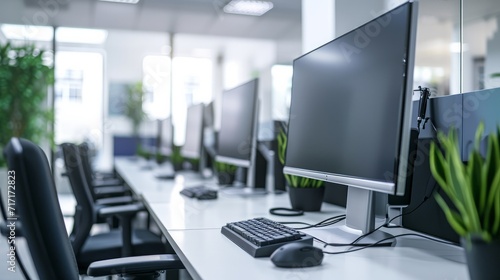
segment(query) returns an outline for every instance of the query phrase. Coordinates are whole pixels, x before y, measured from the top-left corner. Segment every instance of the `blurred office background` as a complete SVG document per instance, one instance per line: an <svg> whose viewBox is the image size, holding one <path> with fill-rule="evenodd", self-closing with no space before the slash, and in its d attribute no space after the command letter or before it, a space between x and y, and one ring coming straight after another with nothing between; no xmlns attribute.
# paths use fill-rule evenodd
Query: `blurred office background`
<svg viewBox="0 0 500 280"><path fill-rule="evenodd" d="M171 115L175 131L174 145L183 145L186 117L186 108L192 104L214 102L216 130L220 124L219 111L222 90L236 86L254 77L260 77L261 123L287 119L290 96L293 59L377 16L404 1L396 0L272 0L273 8L261 16L238 15L224 12L225 0L142 0L133 5L90 0L24 0L20 1L1 1L0 6L0 43L11 40L15 44L35 43L37 47L47 50L46 63L55 67L55 88L48 94L47 106L55 108L55 143L90 141L97 150L97 168L112 169L113 135L131 135L132 125L122 114L120 97L129 85L142 82L146 90L144 109L150 120L163 119ZM421 0L418 28L414 85L429 86L435 96L456 94L500 86L500 79L492 76L500 70L500 3L496 0ZM151 122L144 122L141 129L146 135L151 129Z"/></svg>

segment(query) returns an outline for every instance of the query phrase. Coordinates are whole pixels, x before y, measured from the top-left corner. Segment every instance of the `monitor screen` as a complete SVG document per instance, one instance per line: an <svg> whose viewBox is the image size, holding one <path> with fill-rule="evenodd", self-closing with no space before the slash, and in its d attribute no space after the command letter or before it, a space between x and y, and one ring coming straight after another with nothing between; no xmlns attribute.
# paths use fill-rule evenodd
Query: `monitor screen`
<svg viewBox="0 0 500 280"><path fill-rule="evenodd" d="M218 137L218 143L217 160L233 164L238 166L247 167L251 164L252 148L252 144L254 140L255 120L256 115L258 80L255 79L246 83L229 90L224 91L222 97L221 127Z"/></svg>
<svg viewBox="0 0 500 280"><path fill-rule="evenodd" d="M385 198L387 204L387 194L404 195L410 138L412 86L416 29L416 3L408 2L296 59L293 64L293 71L291 105L288 130L288 142L286 156L285 173L341 184L348 186L348 193L346 215L346 225L350 230L355 229L365 233L373 230L375 221L374 210L378 198ZM357 238L351 235L351 241Z"/></svg>
<svg viewBox="0 0 500 280"><path fill-rule="evenodd" d="M203 143L203 129L204 107L204 103L199 104L190 106L187 112L186 129L186 133L185 142L181 149L182 156L187 158L194 159L199 159L201 156L201 151Z"/></svg>
<svg viewBox="0 0 500 280"><path fill-rule="evenodd" d="M173 128L172 124L171 117L169 117L161 121L160 136L160 140L159 150L160 154L164 155L165 156L171 156L172 154L173 142Z"/></svg>

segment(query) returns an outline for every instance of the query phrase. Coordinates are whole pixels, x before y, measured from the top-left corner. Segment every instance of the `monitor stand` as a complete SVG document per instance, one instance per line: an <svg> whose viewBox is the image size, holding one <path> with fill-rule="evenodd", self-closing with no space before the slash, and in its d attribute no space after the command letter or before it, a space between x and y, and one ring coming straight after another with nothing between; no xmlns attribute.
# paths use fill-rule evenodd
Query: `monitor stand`
<svg viewBox="0 0 500 280"><path fill-rule="evenodd" d="M225 186L221 191L225 194L229 195L248 196L260 196L268 194L267 190L264 188L260 188L250 187L244 184L239 182L235 182L235 184Z"/></svg>
<svg viewBox="0 0 500 280"><path fill-rule="evenodd" d="M156 178L160 180L170 180L175 179L176 173L171 163L167 161L160 164L159 164L154 172L155 179Z"/></svg>
<svg viewBox="0 0 500 280"><path fill-rule="evenodd" d="M242 168L238 169L235 176L235 180L233 184L225 186L222 190L223 193L229 195L241 196L246 197L267 195L268 193L265 187L253 187L256 185L256 181L258 181L257 185L262 185L266 183L260 178L262 180L256 180L256 175L256 171L253 165L247 168L247 172ZM246 181L246 183L242 182Z"/></svg>
<svg viewBox="0 0 500 280"><path fill-rule="evenodd" d="M375 229L375 210L378 205L383 208L387 203L386 195L382 193L378 193L368 190L350 186L349 185L348 190L346 210L346 224L342 226L335 228L329 230L329 236L327 242L339 244L350 244L362 235ZM379 242L376 246L391 246L396 242L392 235L382 231L378 230L356 242L354 246L364 246L373 244Z"/></svg>

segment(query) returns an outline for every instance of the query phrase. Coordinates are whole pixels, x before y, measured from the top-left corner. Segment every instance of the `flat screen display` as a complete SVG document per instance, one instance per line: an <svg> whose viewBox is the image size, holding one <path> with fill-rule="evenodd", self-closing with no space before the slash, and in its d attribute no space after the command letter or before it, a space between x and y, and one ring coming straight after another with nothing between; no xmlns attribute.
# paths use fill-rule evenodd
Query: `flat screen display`
<svg viewBox="0 0 500 280"><path fill-rule="evenodd" d="M252 141L254 130L254 123L257 98L258 80L255 79L232 89L225 91L222 96L221 128L220 129L217 155L224 158L235 159L237 165L239 161L246 161L250 162L251 158Z"/></svg>
<svg viewBox="0 0 500 280"><path fill-rule="evenodd" d="M286 166L314 173L340 176L347 179L354 178L364 180L395 183L398 172L399 156L404 153L402 145L405 132L409 135L409 117L405 111L410 108L413 64L411 43L412 42L411 5L403 5L296 59L293 64L293 72L291 106L289 121Z"/></svg>

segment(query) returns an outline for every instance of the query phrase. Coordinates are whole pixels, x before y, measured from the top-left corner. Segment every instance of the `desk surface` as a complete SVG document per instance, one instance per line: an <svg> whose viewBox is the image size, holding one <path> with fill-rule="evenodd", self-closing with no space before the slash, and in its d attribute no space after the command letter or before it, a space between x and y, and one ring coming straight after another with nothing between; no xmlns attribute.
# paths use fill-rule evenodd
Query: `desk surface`
<svg viewBox="0 0 500 280"><path fill-rule="evenodd" d="M416 237L399 237L395 247L371 248L351 253L336 255L326 254L322 265L317 267L293 269L276 268L267 258L253 258L220 233L220 228L227 223L257 217L266 217L278 221L300 221L310 223L316 223L330 217L344 213L345 209L324 203L321 212L311 213L297 217L277 217L269 214L268 209L272 207L290 207L287 194L246 197L230 195L220 192L217 200L200 201L182 196L178 193L185 185L189 186L203 184L213 188L217 188L214 180L205 180L188 175L184 176L177 176L175 180L159 180L154 177L154 170L144 170L140 168L144 163L119 158L114 161L116 170L133 190L143 197L151 213L194 279L382 279L469 279L462 248L443 244ZM331 238L329 228L304 230L309 234L324 240ZM392 234L409 233L407 229L384 229ZM336 248L328 248L328 251L340 250Z"/></svg>

